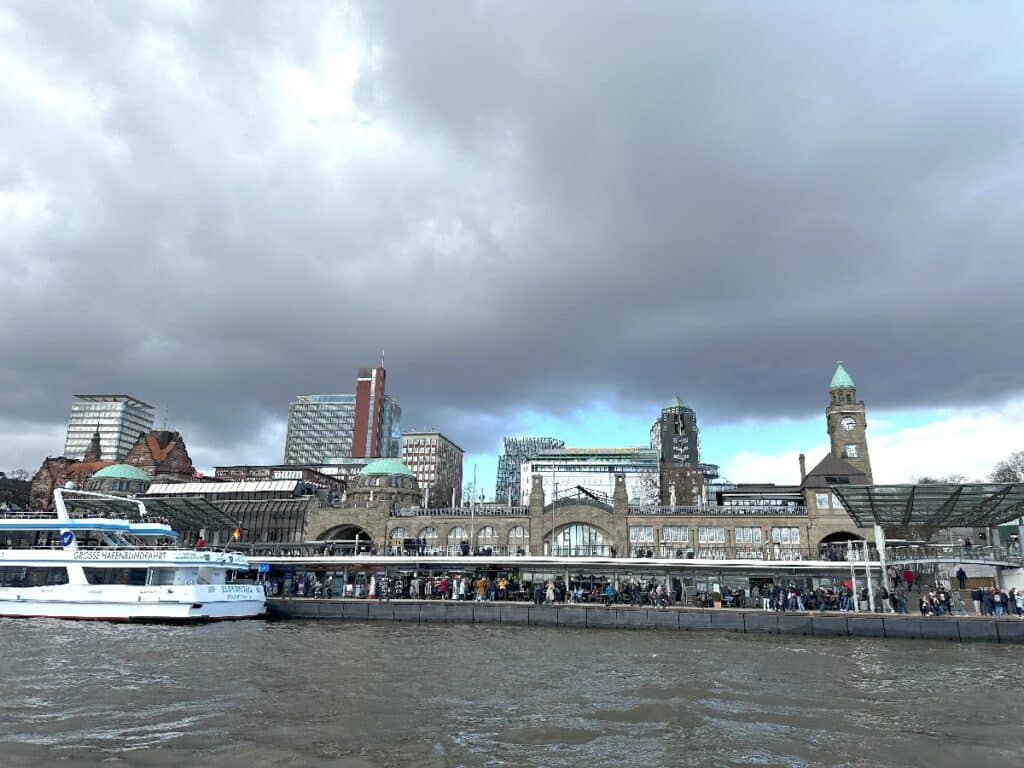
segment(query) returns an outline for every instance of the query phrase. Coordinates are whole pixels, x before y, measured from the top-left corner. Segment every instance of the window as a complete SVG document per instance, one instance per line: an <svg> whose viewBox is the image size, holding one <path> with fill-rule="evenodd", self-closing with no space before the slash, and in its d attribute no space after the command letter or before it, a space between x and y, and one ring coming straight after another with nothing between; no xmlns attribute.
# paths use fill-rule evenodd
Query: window
<svg viewBox="0 0 1024 768"><path fill-rule="evenodd" d="M146 585L148 570L144 568L83 568L84 574L90 585L123 585L142 586Z"/></svg>
<svg viewBox="0 0 1024 768"><path fill-rule="evenodd" d="M790 545L800 545L800 533L797 527L791 528L772 528L772 541L775 544Z"/></svg>
<svg viewBox="0 0 1024 768"><path fill-rule="evenodd" d="M698 542L701 544L725 544L725 528L718 528L702 527L698 529Z"/></svg>
<svg viewBox="0 0 1024 768"><path fill-rule="evenodd" d="M67 569L62 567L45 568L35 567L5 566L0 568L0 587L26 588L68 584Z"/></svg>
<svg viewBox="0 0 1024 768"><path fill-rule="evenodd" d="M392 529L389 533L389 539L393 542L400 542L406 538L405 529L400 527Z"/></svg>
<svg viewBox="0 0 1024 768"><path fill-rule="evenodd" d="M484 526L477 531L477 545L481 547L495 547L498 543L498 538L495 529L491 526Z"/></svg>
<svg viewBox="0 0 1024 768"><path fill-rule="evenodd" d="M759 545L762 543L762 530L758 527L741 527L734 530L734 544Z"/></svg>
<svg viewBox="0 0 1024 768"><path fill-rule="evenodd" d="M629 541L632 543L653 543L654 539L652 526L630 526L629 531Z"/></svg>
<svg viewBox="0 0 1024 768"><path fill-rule="evenodd" d="M844 452L846 458L858 458L858 446L855 444L846 444Z"/></svg>
<svg viewBox="0 0 1024 768"><path fill-rule="evenodd" d="M426 527L421 529L418 535L418 538L423 539L429 547L436 545L438 539L437 530L433 527Z"/></svg>
<svg viewBox="0 0 1024 768"><path fill-rule="evenodd" d="M449 544L457 544L464 540L469 539L468 534L464 528L457 526L449 530L447 538Z"/></svg>
<svg viewBox="0 0 1024 768"><path fill-rule="evenodd" d="M566 526L555 535L554 554L562 556L605 556L608 552L608 545L600 530L587 524L576 523Z"/></svg>
<svg viewBox="0 0 1024 768"><path fill-rule="evenodd" d="M816 507L819 509L826 509L830 507L830 494L826 493L816 493Z"/></svg>
<svg viewBox="0 0 1024 768"><path fill-rule="evenodd" d="M525 527L521 526L515 526L509 531L508 538L508 543L509 547L524 546L528 540L528 536Z"/></svg>
<svg viewBox="0 0 1024 768"><path fill-rule="evenodd" d="M663 543L688 543L688 528L683 526L666 526L661 529L661 539Z"/></svg>

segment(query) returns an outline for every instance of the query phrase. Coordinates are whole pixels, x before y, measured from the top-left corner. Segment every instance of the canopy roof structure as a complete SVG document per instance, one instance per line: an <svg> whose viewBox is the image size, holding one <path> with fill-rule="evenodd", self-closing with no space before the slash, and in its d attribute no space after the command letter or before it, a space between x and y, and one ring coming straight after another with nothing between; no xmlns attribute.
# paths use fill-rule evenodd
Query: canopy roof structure
<svg viewBox="0 0 1024 768"><path fill-rule="evenodd" d="M884 528L917 527L933 529L956 527L987 527L1000 525L1024 515L1024 483L969 483L965 484L876 485L834 485L830 487L859 526L879 525Z"/></svg>
<svg viewBox="0 0 1024 768"><path fill-rule="evenodd" d="M214 530L229 530L237 523L217 505L204 498L183 497L163 498L141 497L120 499L91 497L70 492L63 498L70 517L98 516L125 519L134 522L143 522L136 501L144 502L148 518L159 517L167 519L171 528L177 531L197 531L202 528Z"/></svg>

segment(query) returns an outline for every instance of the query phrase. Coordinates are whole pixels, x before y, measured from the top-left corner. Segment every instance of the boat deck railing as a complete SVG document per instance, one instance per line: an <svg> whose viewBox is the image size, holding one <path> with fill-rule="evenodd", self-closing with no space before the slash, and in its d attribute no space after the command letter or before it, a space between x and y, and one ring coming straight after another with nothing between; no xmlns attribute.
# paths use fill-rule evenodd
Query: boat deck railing
<svg viewBox="0 0 1024 768"><path fill-rule="evenodd" d="M148 545L144 546L128 545L124 546L102 545L96 545L77 543L77 550L82 551L106 550L113 551L197 551L214 554L228 554L245 555L236 548L214 547L205 547L199 551L192 547L172 544L166 545ZM0 550L37 551L60 551L68 549L59 544L20 546L10 546L0 540Z"/></svg>

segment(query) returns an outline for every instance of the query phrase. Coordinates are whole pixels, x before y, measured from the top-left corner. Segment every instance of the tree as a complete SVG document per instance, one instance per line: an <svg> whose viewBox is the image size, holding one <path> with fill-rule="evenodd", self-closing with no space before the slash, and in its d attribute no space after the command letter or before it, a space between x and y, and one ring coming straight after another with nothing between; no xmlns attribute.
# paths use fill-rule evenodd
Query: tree
<svg viewBox="0 0 1024 768"><path fill-rule="evenodd" d="M999 462L991 474L990 479L994 482L1010 483L1017 482L1024 482L1024 451L1018 451L1013 453L1005 460Z"/></svg>
<svg viewBox="0 0 1024 768"><path fill-rule="evenodd" d="M660 479L658 473L653 471L649 471L641 474L639 483L640 489L640 496L639 503L643 505L657 505L661 503L661 494ZM677 499L677 504L680 503Z"/></svg>
<svg viewBox="0 0 1024 768"><path fill-rule="evenodd" d="M7 479L28 481L32 478L32 474L28 471L24 469L16 469L6 474Z"/></svg>
<svg viewBox="0 0 1024 768"><path fill-rule="evenodd" d="M959 473L941 477L936 477L924 476L917 478L916 483L924 485L933 484L961 484L967 482L967 477Z"/></svg>

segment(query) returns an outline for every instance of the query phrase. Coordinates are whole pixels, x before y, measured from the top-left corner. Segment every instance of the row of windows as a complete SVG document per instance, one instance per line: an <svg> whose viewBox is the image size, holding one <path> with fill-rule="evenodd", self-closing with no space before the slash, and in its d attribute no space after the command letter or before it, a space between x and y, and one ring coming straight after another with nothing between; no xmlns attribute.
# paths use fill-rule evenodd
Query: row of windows
<svg viewBox="0 0 1024 768"><path fill-rule="evenodd" d="M762 545L762 529L757 527L743 527L732 529L732 544ZM800 527L773 527L771 531L771 544L800 544ZM725 544L725 528L709 527L699 527L697 531L697 544ZM669 540L663 534L662 541L686 542L688 534L683 534L682 538ZM630 541L642 541L632 539L632 529ZM653 541L653 537L644 541Z"/></svg>
<svg viewBox="0 0 1024 768"><path fill-rule="evenodd" d="M53 568L7 566L0 568L0 587L24 588L68 584L67 568Z"/></svg>
<svg viewBox="0 0 1024 768"><path fill-rule="evenodd" d="M476 531L477 543L484 546L497 546L499 537L493 526L484 526ZM524 526L514 526L508 533L509 546L514 546L524 544L529 537ZM471 538L465 527L457 526L449 530L447 537L447 544L457 544ZM415 537L426 541L429 547L436 545L439 539L436 527L424 527L418 532ZM392 542L400 542L409 537L405 528L394 528L389 533L389 537Z"/></svg>
<svg viewBox="0 0 1024 768"><path fill-rule="evenodd" d="M838 498L829 493L816 493L816 507L819 509L827 509L831 507L833 509L842 509L842 505Z"/></svg>

